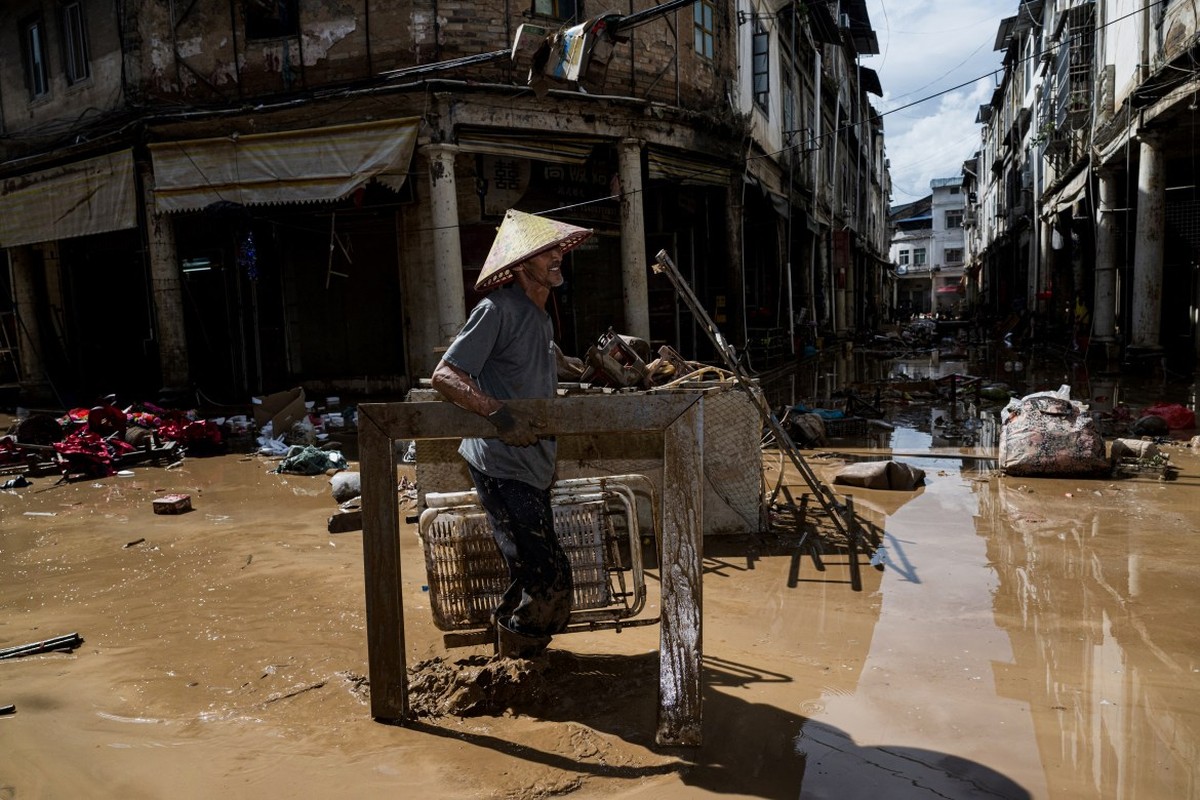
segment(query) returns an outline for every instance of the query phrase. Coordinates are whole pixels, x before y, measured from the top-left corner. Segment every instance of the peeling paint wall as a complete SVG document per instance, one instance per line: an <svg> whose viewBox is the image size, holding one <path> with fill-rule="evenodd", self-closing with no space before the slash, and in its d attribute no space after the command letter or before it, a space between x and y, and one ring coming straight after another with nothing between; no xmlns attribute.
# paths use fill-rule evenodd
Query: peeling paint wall
<svg viewBox="0 0 1200 800"><path fill-rule="evenodd" d="M244 4L239 0L210 0L192 5L164 0L126 0L136 7L138 57L132 65L139 89L148 98L209 104L365 82L391 70L509 48L518 25L528 21L555 30L564 21L530 16L528 4L502 0L297 0L297 29L293 34L258 40L250 39ZM724 75L733 75L736 49L725 24L719 24L716 60L701 59L693 52L692 11L685 8L628 31L629 42L617 44L600 93L629 96L705 110L725 101ZM525 83L506 59L465 69L439 73L439 77L497 83ZM628 12L651 8L652 0L634 0Z"/></svg>

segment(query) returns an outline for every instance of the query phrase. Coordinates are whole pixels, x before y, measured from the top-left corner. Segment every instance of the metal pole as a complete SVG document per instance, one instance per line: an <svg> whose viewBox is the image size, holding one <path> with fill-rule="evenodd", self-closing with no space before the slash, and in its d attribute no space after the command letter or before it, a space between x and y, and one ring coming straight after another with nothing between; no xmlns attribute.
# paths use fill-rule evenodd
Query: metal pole
<svg viewBox="0 0 1200 800"><path fill-rule="evenodd" d="M751 388L752 381L736 358L734 350L724 338L688 285L682 278L666 250L660 250L656 256L655 272L665 273L696 317L700 319L727 368L734 374L737 383L748 395L758 410L763 421L775 436L779 447L786 453L824 509L848 541L855 537L854 528L843 516L845 510L829 488L822 483L802 457L768 406L765 399Z"/></svg>

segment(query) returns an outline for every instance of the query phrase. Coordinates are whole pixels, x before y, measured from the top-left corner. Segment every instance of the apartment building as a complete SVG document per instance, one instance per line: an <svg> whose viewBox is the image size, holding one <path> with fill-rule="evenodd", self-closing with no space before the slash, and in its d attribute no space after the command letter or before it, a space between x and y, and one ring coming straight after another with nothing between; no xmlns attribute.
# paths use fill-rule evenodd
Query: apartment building
<svg viewBox="0 0 1200 800"><path fill-rule="evenodd" d="M111 391L145 395L165 387L199 391L215 402L242 403L246 396L295 384L336 392L400 393L427 374L477 298L471 288L504 211L511 206L594 228L598 234L569 256L568 282L553 306L557 337L569 352L581 352L610 326L701 359L712 352L702 331L648 261L667 248L713 316L739 347L795 328L797 320L845 332L861 323L885 252L887 179L882 134L863 89L882 91L856 58L876 46L863 3L633 2L619 13L583 2L416 2L412 0L209 0L193 3L16 0L0 9L0 242L7 258L4 317L16 343L22 392L72 405ZM790 346L762 354L789 357Z"/></svg>
<svg viewBox="0 0 1200 800"><path fill-rule="evenodd" d="M1122 359L1131 366L1165 359L1179 370L1190 371L1200 350L1200 281L1195 270L1200 257L1200 195L1197 191L1197 94L1200 90L1200 39L1193 7L1169 0L1150 2L1025 0L999 25L995 46L1003 55L1003 74L990 103L980 108L981 149L963 168L963 186L971 201L967 215L968 267L975 291L999 314L1018 310L1031 315L1048 334L1085 325L1086 340L1112 359Z"/></svg>

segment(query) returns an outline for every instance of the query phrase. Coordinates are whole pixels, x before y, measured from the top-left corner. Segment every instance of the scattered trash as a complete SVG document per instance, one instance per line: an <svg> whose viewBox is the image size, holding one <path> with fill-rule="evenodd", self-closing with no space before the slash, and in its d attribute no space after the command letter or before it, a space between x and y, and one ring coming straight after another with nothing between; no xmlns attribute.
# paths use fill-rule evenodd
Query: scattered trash
<svg viewBox="0 0 1200 800"><path fill-rule="evenodd" d="M24 514L26 516L37 516L52 517L57 516L57 512L26 511Z"/></svg>
<svg viewBox="0 0 1200 800"><path fill-rule="evenodd" d="M289 448L284 459L273 471L277 473L287 473L307 475L322 474L331 469L345 470L349 464L339 451L333 450L326 451L311 445L296 445Z"/></svg>
<svg viewBox="0 0 1200 800"><path fill-rule="evenodd" d="M1002 423L999 447L999 468L1009 475L1072 475L1083 476L1107 474L1110 468L1103 437L1096 420L1080 402L1070 400L1070 386L1064 385L1057 391L1035 393L1009 403L1001 414Z"/></svg>
<svg viewBox="0 0 1200 800"><path fill-rule="evenodd" d="M32 484L25 478L24 474L0 483L0 489L9 489L24 488L29 486Z"/></svg>
<svg viewBox="0 0 1200 800"><path fill-rule="evenodd" d="M185 513L192 510L191 500L190 495L184 494L167 494L152 501L152 507L155 514L166 515L172 515Z"/></svg>
<svg viewBox="0 0 1200 800"><path fill-rule="evenodd" d="M327 527L328 532L332 534L362 530L362 511L359 509L346 511L340 510L328 518Z"/></svg>
<svg viewBox="0 0 1200 800"><path fill-rule="evenodd" d="M307 412L304 388L297 387L290 390L253 398L255 424L261 429L265 429L269 424L274 435L282 438L283 434L291 430L293 425L306 417Z"/></svg>
<svg viewBox="0 0 1200 800"><path fill-rule="evenodd" d="M1164 437L1169 436L1170 426L1168 422L1164 417L1158 415L1150 414L1141 417L1130 425L1129 432L1135 436Z"/></svg>
<svg viewBox="0 0 1200 800"><path fill-rule="evenodd" d="M887 552L885 547L879 546L881 547L876 548L870 559L870 565L874 567L878 567L887 563L888 559Z"/></svg>
<svg viewBox="0 0 1200 800"><path fill-rule="evenodd" d="M334 475L330 480L332 495L336 502L343 503L361 495L361 486L360 473L356 471L343 471Z"/></svg>
<svg viewBox="0 0 1200 800"><path fill-rule="evenodd" d="M45 640L9 648L0 649L0 660L25 656L48 652L63 651L70 651L80 646L83 641L77 632Z"/></svg>
<svg viewBox="0 0 1200 800"><path fill-rule="evenodd" d="M128 549L143 543L147 540L143 537L126 543L123 547L123 549Z"/></svg>
<svg viewBox="0 0 1200 800"><path fill-rule="evenodd" d="M15 713L16 709L15 705L11 704L0 706L0 716L9 715Z"/></svg>
<svg viewBox="0 0 1200 800"><path fill-rule="evenodd" d="M1110 458L1113 463L1117 463L1122 459L1131 458L1141 460L1151 459L1160 454L1160 449L1154 442L1140 439L1122 439L1113 440L1110 451Z"/></svg>
<svg viewBox="0 0 1200 800"><path fill-rule="evenodd" d="M1142 410L1143 420L1149 416L1157 416L1164 420L1169 430L1191 429L1195 427L1196 419L1194 412L1179 404L1158 404Z"/></svg>
<svg viewBox="0 0 1200 800"><path fill-rule="evenodd" d="M868 461L849 465L841 469L834 478L834 483L872 489L904 491L911 491L924 484L925 471L907 464L889 460L890 461Z"/></svg>

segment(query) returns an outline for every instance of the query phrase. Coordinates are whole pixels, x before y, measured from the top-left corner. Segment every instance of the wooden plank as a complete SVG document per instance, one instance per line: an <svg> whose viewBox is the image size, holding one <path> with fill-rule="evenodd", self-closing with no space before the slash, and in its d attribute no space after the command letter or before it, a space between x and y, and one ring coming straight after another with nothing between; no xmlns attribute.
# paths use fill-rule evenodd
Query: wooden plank
<svg viewBox="0 0 1200 800"><path fill-rule="evenodd" d="M658 725L656 739L659 745L699 746L702 740L701 707L702 683L702 613L703 407L702 403L691 407L673 424L664 431L662 518L663 531L661 573L660 679Z"/></svg>
<svg viewBox="0 0 1200 800"><path fill-rule="evenodd" d="M699 745L701 687L700 602L703 471L701 393L693 392L610 395L510 401L514 409L536 415L546 435L664 431L664 448L664 559L663 612L660 690L659 741L664 744ZM404 722L409 712L403 624L394 441L495 435L493 426L485 420L450 403L449 402L371 403L359 405L359 436L363 513L363 547L366 594L369 671L372 715L378 720Z"/></svg>
<svg viewBox="0 0 1200 800"><path fill-rule="evenodd" d="M392 439L368 417L360 414L359 429L360 464L363 508L363 547L371 711L373 717L382 721L403 721L408 715L407 675L405 653L398 515L396 464Z"/></svg>
<svg viewBox="0 0 1200 800"><path fill-rule="evenodd" d="M540 400L515 400L508 403L515 410L531 414L543 423L546 435L590 434L612 432L650 432L663 430L674 422L686 409L699 401L701 394L694 392L675 393L591 395ZM495 436L495 428L486 420L446 401L427 402L365 403L358 407L359 414L375 423L384 434L392 439L427 439Z"/></svg>

